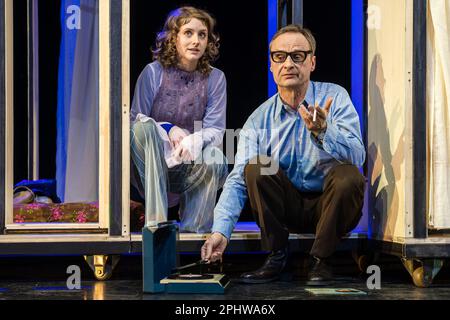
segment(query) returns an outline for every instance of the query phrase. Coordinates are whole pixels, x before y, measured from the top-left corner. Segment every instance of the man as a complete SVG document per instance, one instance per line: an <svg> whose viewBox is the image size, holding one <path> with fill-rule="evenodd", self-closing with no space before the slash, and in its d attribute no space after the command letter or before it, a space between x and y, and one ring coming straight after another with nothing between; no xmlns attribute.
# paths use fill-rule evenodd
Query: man
<svg viewBox="0 0 450 320"><path fill-rule="evenodd" d="M334 251L342 236L354 229L360 221L365 181L358 169L365 161L365 150L361 137L358 116L346 90L337 85L310 81L310 74L314 71L316 64L315 50L316 42L311 32L296 25L290 25L279 30L274 36L270 45L271 70L279 92L264 103L250 116L241 132L234 169L227 179L219 201L216 207L212 234L202 247L202 258L211 261L220 260L245 202L249 198L253 213L261 232L262 248L271 252L263 266L257 270L241 275L241 281L248 283L264 283L278 279L286 265L289 233L315 233L315 240L310 253L314 264L308 275L308 285L326 285L332 280L332 273L327 261ZM273 170L274 162L277 170Z"/></svg>

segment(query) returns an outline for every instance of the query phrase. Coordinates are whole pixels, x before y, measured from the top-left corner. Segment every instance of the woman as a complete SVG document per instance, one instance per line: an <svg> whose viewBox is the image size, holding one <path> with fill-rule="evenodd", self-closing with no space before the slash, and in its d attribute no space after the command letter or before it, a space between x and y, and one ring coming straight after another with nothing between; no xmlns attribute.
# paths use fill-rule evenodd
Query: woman
<svg viewBox="0 0 450 320"><path fill-rule="evenodd" d="M221 144L225 128L226 106L226 82L223 72L209 65L218 57L218 36L214 33L215 21L207 12L191 7L182 7L169 14L162 31L158 34L153 54L154 62L146 66L137 82L131 112L131 151L135 176L133 183L145 199L146 205L146 226L151 226L166 221L168 207L176 204L171 193L178 195L180 202L180 231L203 233L211 230L217 191L223 184L228 172L226 159L223 154L216 146Z"/></svg>

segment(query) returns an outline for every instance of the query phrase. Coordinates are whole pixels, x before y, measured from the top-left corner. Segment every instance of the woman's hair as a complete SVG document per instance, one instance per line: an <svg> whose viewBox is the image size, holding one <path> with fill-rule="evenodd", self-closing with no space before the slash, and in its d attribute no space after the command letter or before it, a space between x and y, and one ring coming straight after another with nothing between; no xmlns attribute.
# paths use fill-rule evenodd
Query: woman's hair
<svg viewBox="0 0 450 320"><path fill-rule="evenodd" d="M174 67L178 65L178 54L176 46L177 35L183 25L188 24L194 17L204 23L208 30L208 42L205 52L198 62L197 70L203 74L209 74L211 71L211 63L217 59L219 52L219 38L214 29L216 24L215 20L210 14L203 10L192 7L180 7L169 14L166 20L162 31L158 33L155 46L152 51L154 60L158 60L164 67Z"/></svg>

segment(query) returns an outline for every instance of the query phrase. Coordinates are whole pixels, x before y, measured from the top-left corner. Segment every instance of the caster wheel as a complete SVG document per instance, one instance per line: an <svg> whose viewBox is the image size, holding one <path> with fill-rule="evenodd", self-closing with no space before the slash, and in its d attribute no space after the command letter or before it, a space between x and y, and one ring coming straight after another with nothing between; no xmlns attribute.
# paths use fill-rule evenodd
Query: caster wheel
<svg viewBox="0 0 450 320"><path fill-rule="evenodd" d="M376 263L374 262L378 259L378 255L376 253L372 253L370 252L366 254L359 253L358 251L352 251L352 256L357 266L359 271L362 273L366 273L367 269L370 265Z"/></svg>
<svg viewBox="0 0 450 320"><path fill-rule="evenodd" d="M420 288L426 288L432 285L434 279L441 269L444 261L441 259L425 259L423 260L411 258L411 259L402 258L402 262L405 267L411 276L413 281L414 285Z"/></svg>
<svg viewBox="0 0 450 320"><path fill-rule="evenodd" d="M113 271L119 260L120 256L93 255L95 256L85 256L85 259L91 269L94 273L95 278L100 281L105 281L111 278Z"/></svg>
<svg viewBox="0 0 450 320"><path fill-rule="evenodd" d="M99 268L95 270L94 275L97 280L101 281L105 281L110 279L113 273L112 271L113 271L111 267L109 266L105 266L105 268L101 269Z"/></svg>
<svg viewBox="0 0 450 320"><path fill-rule="evenodd" d="M370 260L368 256L367 255L363 255L359 257L356 262L359 270L361 272L366 272L367 269L370 264L369 263Z"/></svg>
<svg viewBox="0 0 450 320"><path fill-rule="evenodd" d="M414 285L420 288L426 288L430 286L433 282L433 277L431 272L426 272L424 268L425 267L418 267L413 271L412 278Z"/></svg>

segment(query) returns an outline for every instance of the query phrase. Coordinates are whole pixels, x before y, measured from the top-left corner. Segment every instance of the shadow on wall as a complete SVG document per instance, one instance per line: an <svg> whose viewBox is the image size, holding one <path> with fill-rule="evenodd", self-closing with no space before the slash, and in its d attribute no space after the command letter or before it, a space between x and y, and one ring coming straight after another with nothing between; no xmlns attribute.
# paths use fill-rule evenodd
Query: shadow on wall
<svg viewBox="0 0 450 320"><path fill-rule="evenodd" d="M370 109L368 118L370 124L376 128L371 134L371 142L368 148L368 176L370 180L369 203L369 212L372 235L377 238L382 238L386 240L392 240L396 228L398 215L400 207L398 188L397 184L401 178L401 165L404 159L403 147L404 143L404 131L402 132L395 148L394 155L392 151L389 129L395 122L399 118L394 116L388 120L386 116L385 93L386 80L384 76L383 61L380 54L376 54L371 63L369 78L369 99ZM396 112L400 106L398 105L394 108L387 108ZM397 116L401 116L400 112Z"/></svg>

